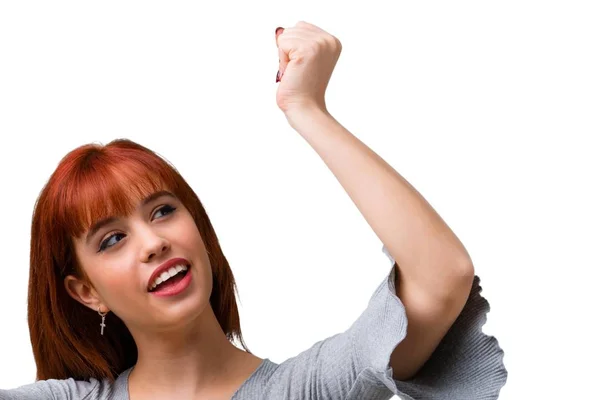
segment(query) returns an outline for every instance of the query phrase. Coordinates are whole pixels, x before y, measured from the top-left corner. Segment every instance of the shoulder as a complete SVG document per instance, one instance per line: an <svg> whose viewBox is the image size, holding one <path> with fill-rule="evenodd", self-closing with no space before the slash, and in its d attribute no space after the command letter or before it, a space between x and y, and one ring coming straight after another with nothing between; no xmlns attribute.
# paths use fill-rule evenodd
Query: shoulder
<svg viewBox="0 0 600 400"><path fill-rule="evenodd" d="M127 400L126 381L128 369L113 382L107 379L100 380L93 378L86 380L77 380L72 378L64 379L55 379L41 380L12 389L4 390L0 388L0 400L65 400Z"/></svg>

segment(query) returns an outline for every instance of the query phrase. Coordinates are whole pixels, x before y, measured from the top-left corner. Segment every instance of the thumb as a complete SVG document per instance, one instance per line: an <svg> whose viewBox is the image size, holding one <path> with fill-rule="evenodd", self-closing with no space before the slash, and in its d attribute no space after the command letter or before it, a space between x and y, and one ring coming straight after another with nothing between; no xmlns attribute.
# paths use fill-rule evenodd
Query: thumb
<svg viewBox="0 0 600 400"><path fill-rule="evenodd" d="M277 80L278 83L281 79L289 62L290 61L288 56L282 49L279 45L279 36L284 32L284 28L280 27L278 27L275 32L276 36L276 43L278 47L279 61L279 66Z"/></svg>

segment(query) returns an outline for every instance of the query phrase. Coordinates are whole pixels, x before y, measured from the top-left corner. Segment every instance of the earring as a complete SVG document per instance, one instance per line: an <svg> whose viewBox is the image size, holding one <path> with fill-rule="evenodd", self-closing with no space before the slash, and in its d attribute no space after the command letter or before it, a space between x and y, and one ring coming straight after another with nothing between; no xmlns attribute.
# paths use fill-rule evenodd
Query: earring
<svg viewBox="0 0 600 400"><path fill-rule="evenodd" d="M108 311L104 313L101 313L100 311L100 307L98 307L98 313L102 318L101 325L100 323L101 329L101 335L103 335L104 327L106 326L105 323L105 316L107 315Z"/></svg>

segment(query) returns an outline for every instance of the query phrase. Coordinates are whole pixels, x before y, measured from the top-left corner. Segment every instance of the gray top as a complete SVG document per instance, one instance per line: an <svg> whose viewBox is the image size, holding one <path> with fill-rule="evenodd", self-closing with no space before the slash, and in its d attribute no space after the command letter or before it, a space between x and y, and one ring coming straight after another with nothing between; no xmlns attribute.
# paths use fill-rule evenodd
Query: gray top
<svg viewBox="0 0 600 400"><path fill-rule="evenodd" d="M470 296L460 315L428 361L413 379L406 381L394 380L389 362L392 351L405 336L408 321L403 304L395 293L395 269L394 266L374 292L365 310L347 330L316 343L298 355L278 364L266 358L234 394L231 400L385 400L397 395L404 400L428 399L467 400L497 399L507 379L507 372L503 363L504 353L495 337L483 334L482 329L490 305L480 294L479 277L475 277ZM39 381L10 390L0 390L0 399L21 400L67 399L98 400L128 400L128 378L131 368L119 375L114 383L104 380L77 381L73 379ZM383 251L394 265L394 260L384 246Z"/></svg>

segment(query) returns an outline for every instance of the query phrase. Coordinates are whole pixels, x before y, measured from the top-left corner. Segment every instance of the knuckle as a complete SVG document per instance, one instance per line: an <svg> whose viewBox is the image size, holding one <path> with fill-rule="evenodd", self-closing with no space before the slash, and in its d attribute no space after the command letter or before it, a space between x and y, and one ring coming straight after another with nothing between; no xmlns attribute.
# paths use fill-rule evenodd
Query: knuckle
<svg viewBox="0 0 600 400"><path fill-rule="evenodd" d="M316 41L319 47L327 47L330 43L329 39L326 37L320 36Z"/></svg>

